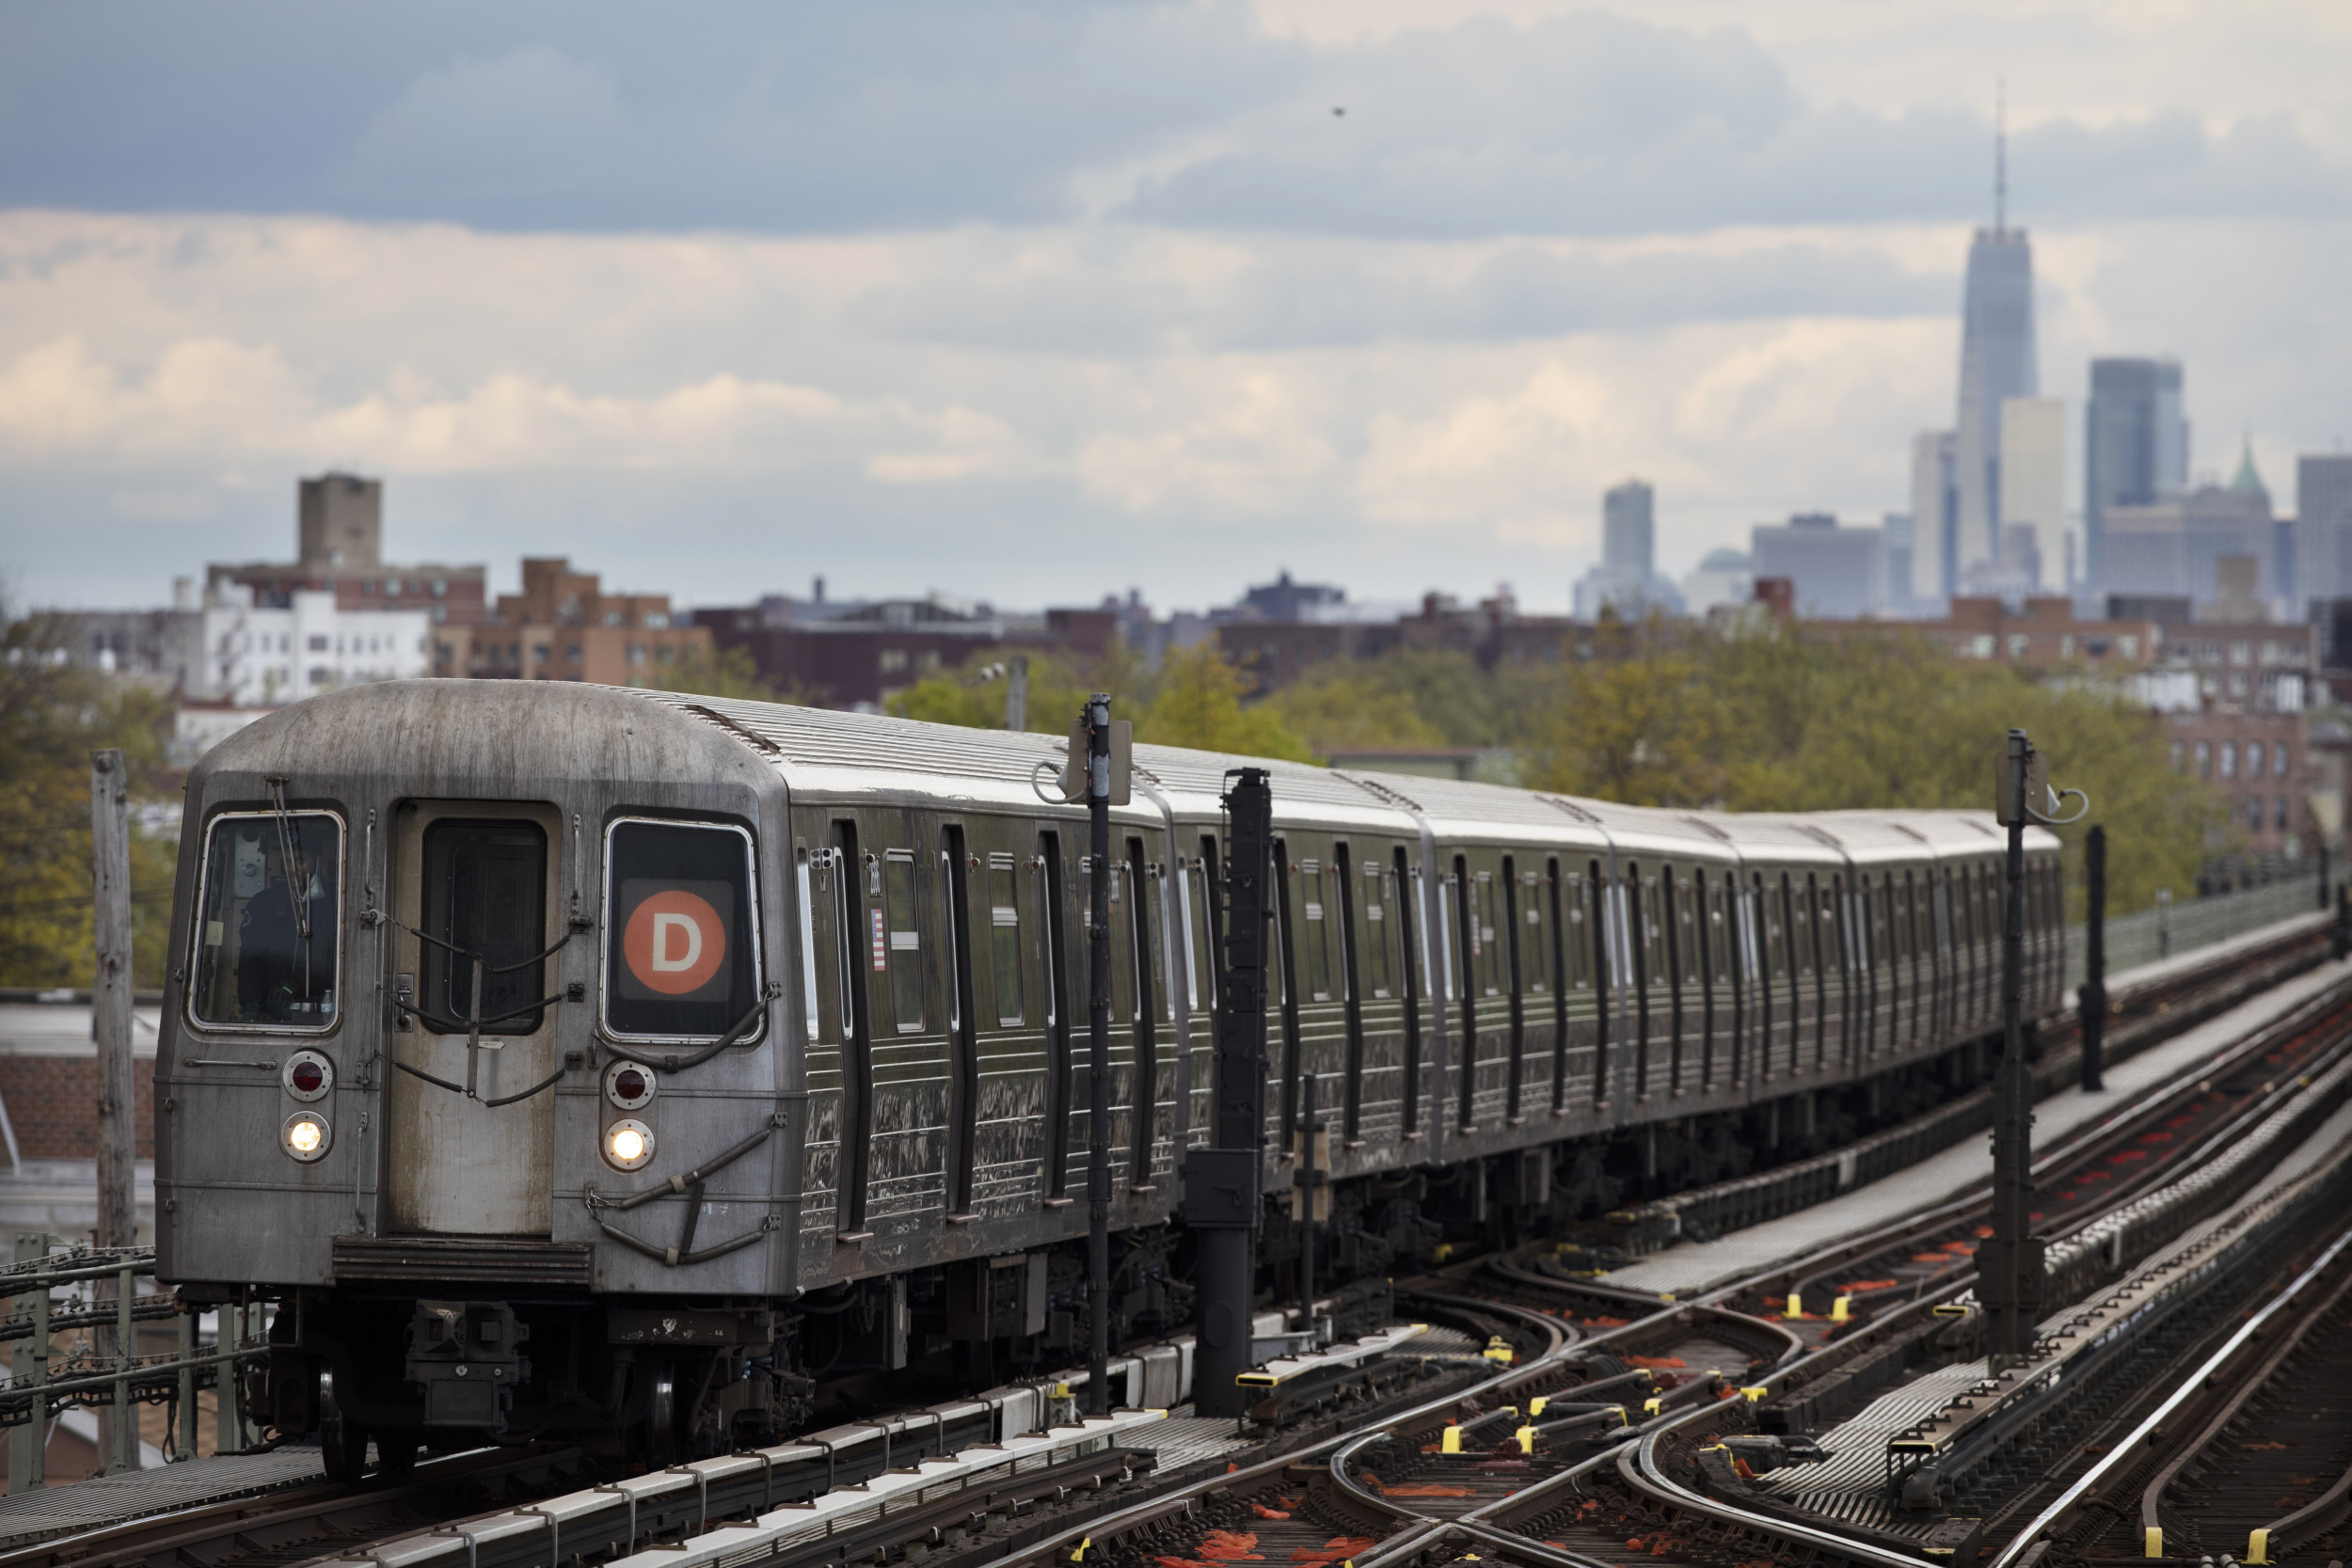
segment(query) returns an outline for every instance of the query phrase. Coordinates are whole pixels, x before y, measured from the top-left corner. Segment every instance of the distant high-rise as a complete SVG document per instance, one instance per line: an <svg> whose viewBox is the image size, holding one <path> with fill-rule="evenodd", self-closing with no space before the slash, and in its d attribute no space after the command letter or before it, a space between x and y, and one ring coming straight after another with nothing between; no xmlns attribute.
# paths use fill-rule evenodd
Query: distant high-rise
<svg viewBox="0 0 2352 1568"><path fill-rule="evenodd" d="M1996 135L1994 226L1975 231L1966 270L1958 419L1955 431L1956 566L1960 572L1998 558L2001 537L2001 404L2005 400L2037 395L2038 380L2030 245L2026 231L2006 226L2005 134Z"/></svg>
<svg viewBox="0 0 2352 1568"><path fill-rule="evenodd" d="M1650 484L1639 480L1629 480L1604 492L1603 559L1572 587L1574 611L1579 620L1596 620L1604 609L1613 608L1621 615L1633 619L1653 610L1678 614L1683 604L1677 588L1655 571L1654 492Z"/></svg>
<svg viewBox="0 0 2352 1568"><path fill-rule="evenodd" d="M2003 568L2019 578L2024 589L2037 591L2042 586L2038 564L2060 555L2066 529L2067 409L2062 399L2010 398L2001 406L2002 450L2000 505Z"/></svg>
<svg viewBox="0 0 2352 1568"><path fill-rule="evenodd" d="M365 570L381 565L382 482L334 471L318 478L298 481L298 545L300 563L307 568Z"/></svg>
<svg viewBox="0 0 2352 1568"><path fill-rule="evenodd" d="M1652 486L1636 478L1606 491L1604 500L1603 564L1609 571L1628 574L1645 582L1655 570L1654 501Z"/></svg>
<svg viewBox="0 0 2352 1568"><path fill-rule="evenodd" d="M2176 361L2152 358L2102 358L2091 360L2085 433L2085 496L2083 515L2086 579L2093 594L2108 592L2117 565L2107 558L2106 515L2116 506L2146 507L2186 489L2188 434L2182 405L2182 368Z"/></svg>
<svg viewBox="0 0 2352 1568"><path fill-rule="evenodd" d="M1951 431L1923 432L1913 439L1912 499L1911 600L1921 607L1940 606L1953 594L1959 580L1956 546L1955 436Z"/></svg>
<svg viewBox="0 0 2352 1568"><path fill-rule="evenodd" d="M2296 515L2293 525L2294 579L2286 594L2291 607L2296 610L2352 598L2352 454L2304 454L2297 460ZM2352 665L2352 641L2330 657ZM2322 624L2332 625L2332 612Z"/></svg>
<svg viewBox="0 0 2352 1568"><path fill-rule="evenodd" d="M1752 531L1751 559L1756 578L1786 578L1793 584L1794 610L1807 618L1853 619L1883 610L1884 535L1879 528L1840 528L1834 515L1812 513L1793 515L1785 525L1757 525Z"/></svg>

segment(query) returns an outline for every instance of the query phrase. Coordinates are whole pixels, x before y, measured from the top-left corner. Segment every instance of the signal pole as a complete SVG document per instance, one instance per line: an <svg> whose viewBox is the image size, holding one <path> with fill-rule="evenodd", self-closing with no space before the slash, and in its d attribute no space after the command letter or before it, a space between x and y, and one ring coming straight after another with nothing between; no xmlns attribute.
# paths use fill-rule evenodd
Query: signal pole
<svg viewBox="0 0 2352 1568"><path fill-rule="evenodd" d="M2008 829L2003 921L2003 1003L2004 1049L1995 1082L1992 1236L1977 1251L1978 1297L1987 1315L1989 1361L1995 1372L2031 1354L2044 1284L2043 1241L2032 1235L2031 1136L2032 1101L2023 1014L2025 887L2024 832L2028 821L2058 827L2079 820L2090 803L2079 789L2063 792L2084 800L2083 810L2065 819L2054 816L2045 764L2023 730L2011 730L1995 771L1997 820Z"/></svg>
<svg viewBox="0 0 2352 1568"><path fill-rule="evenodd" d="M2104 934L2106 892L2106 836L2103 825L2090 828L2087 836L2085 860L2087 877L2086 979L2078 993L2081 1026L2081 1087L2087 1092L2102 1091L2104 1027L2108 1012L2108 1000L2104 979L2106 958Z"/></svg>
<svg viewBox="0 0 2352 1568"><path fill-rule="evenodd" d="M1212 1147L1191 1150L1184 1167L1182 1213L1196 1236L1199 1320L1193 1385L1196 1409L1204 1416L1240 1416L1244 1409L1235 1377L1251 1365L1251 1322L1256 1264L1252 1241L1260 1212L1266 1068L1266 979L1269 964L1272 884L1269 876L1272 837L1270 775L1264 768L1244 768L1227 775L1223 929L1218 972Z"/></svg>
<svg viewBox="0 0 2352 1568"><path fill-rule="evenodd" d="M1110 1408L1107 1382L1109 1335L1110 1083L1109 1040L1111 1006L1110 867L1111 740L1110 696L1095 692L1086 707L1088 796L1090 830L1089 951L1090 1084L1089 1180L1089 1346L1087 1411L1091 1416L1107 1416Z"/></svg>

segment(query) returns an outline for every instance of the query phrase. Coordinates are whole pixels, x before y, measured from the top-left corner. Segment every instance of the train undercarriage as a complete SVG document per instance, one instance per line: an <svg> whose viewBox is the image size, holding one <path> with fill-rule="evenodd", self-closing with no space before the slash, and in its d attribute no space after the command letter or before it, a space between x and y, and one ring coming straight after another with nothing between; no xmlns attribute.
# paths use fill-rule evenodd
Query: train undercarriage
<svg viewBox="0 0 2352 1568"><path fill-rule="evenodd" d="M295 1291L279 1299L270 1358L248 1373L243 1394L254 1423L288 1436L317 1433L331 1473L354 1480L369 1465L397 1473L420 1453L560 1437L612 1462L663 1464L738 1449L871 1413L1064 1370L1085 1358L1085 1244L1080 1242L847 1283L793 1299L601 1297L548 1289L473 1284L425 1296L407 1285ZM1261 1222L1259 1299L1263 1308L1295 1307L1307 1248L1318 1297L1341 1300L1337 1334L1375 1328L1388 1293L1361 1288L1469 1252L1572 1235L1606 1247L1610 1210L1820 1153L1914 1116L1982 1083L1987 1053L1974 1045L1861 1083L1521 1152L1332 1182L1330 1219L1309 1227L1293 1220L1286 1195L1270 1195ZM1159 1224L1113 1237L1112 1342L1132 1345L1187 1331L1195 1316L1189 1242L1180 1227Z"/></svg>

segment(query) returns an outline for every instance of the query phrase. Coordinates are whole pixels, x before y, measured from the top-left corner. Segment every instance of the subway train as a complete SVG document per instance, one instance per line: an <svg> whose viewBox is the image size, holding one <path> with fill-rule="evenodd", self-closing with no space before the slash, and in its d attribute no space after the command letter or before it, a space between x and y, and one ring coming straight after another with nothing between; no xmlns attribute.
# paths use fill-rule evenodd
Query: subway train
<svg viewBox="0 0 2352 1568"><path fill-rule="evenodd" d="M218 744L189 775L156 1080L159 1272L192 1304L275 1302L271 1348L240 1389L254 1418L284 1434L317 1433L335 1474L403 1469L422 1449L562 1436L598 1453L662 1463L774 1436L857 1408L1065 1368L1084 1358L1089 1112L1087 816L1053 789L1062 740L767 704L569 684L418 680L363 685L288 706ZM1277 840L1260 1283L1273 1297L1311 1244L1316 1279L1341 1286L1831 1146L1983 1081L1998 1029L2003 834L1984 813L1852 812L1771 816L1638 809L1453 779L1327 769L1138 744L1111 852L1113 1327L1121 1340L1181 1331L1194 1309L1178 1187L1184 1151L1206 1142L1221 930L1220 796L1232 767L1270 768ZM2058 841L2028 832L2025 1006L2029 1020L2059 1009L2064 959ZM1311 1113L1328 1134L1330 1218L1310 1230L1290 1221L1295 1131Z"/></svg>

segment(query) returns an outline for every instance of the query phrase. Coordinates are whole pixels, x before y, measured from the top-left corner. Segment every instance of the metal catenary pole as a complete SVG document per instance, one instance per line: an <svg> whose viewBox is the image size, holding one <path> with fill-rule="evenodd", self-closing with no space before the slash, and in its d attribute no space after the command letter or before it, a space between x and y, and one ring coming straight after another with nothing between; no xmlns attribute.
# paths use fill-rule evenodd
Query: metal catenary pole
<svg viewBox="0 0 2352 1568"><path fill-rule="evenodd" d="M91 815L95 898L92 1023L97 1070L97 1146L98 1211L95 1240L98 1246L121 1248L136 1245L135 1199L135 1117L131 1038L133 965L125 756L119 750L101 750L91 755ZM101 1412L101 1464L109 1474L135 1465L138 1449L124 1434L132 1418L119 1405ZM126 1367L135 1348L127 1337L101 1329L93 1336L98 1354ZM108 1287L99 1286L102 1302Z"/></svg>
<svg viewBox="0 0 2352 1568"><path fill-rule="evenodd" d="M1195 1407L1201 1416L1239 1417L1246 1407L1235 1377L1252 1364L1252 1314L1256 1260L1252 1243L1260 1212L1266 1069L1266 979L1270 958L1271 886L1268 872L1272 838L1270 775L1263 768L1245 768L1227 775L1221 940L1216 997L1212 1147L1190 1151L1184 1169L1183 1213L1195 1237L1198 1321L1194 1370Z"/></svg>
<svg viewBox="0 0 2352 1568"><path fill-rule="evenodd" d="M2081 1086L2087 1093L2103 1090L2104 1027L2108 1014L2108 999L2104 981L2106 961L2105 927L2106 894L2106 843L2104 825L2091 827L2087 836L2085 858L2087 884L2086 935L2086 978L2077 995L2081 1021Z"/></svg>
<svg viewBox="0 0 2352 1568"><path fill-rule="evenodd" d="M1017 733L1025 730L1029 661L1026 655L1015 655L1009 659L1006 697L1006 729Z"/></svg>
<svg viewBox="0 0 2352 1568"><path fill-rule="evenodd" d="M1110 697L1095 692L1087 706L1088 789L1090 832L1089 953L1090 1084L1089 1183L1089 1345L1087 1407L1089 1415L1102 1416L1109 1413L1107 1361L1109 1346L1110 1072L1109 1045L1111 1006L1110 867Z"/></svg>

